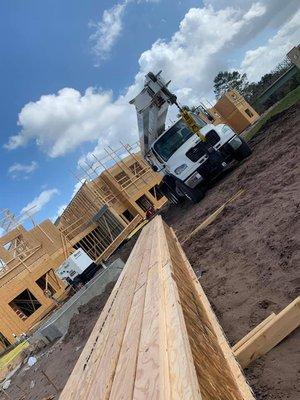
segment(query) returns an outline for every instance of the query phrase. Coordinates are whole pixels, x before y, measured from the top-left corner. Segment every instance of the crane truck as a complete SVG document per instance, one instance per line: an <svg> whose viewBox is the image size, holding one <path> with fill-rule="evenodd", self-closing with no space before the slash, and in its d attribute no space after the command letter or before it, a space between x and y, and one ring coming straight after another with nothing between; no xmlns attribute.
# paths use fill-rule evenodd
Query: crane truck
<svg viewBox="0 0 300 400"><path fill-rule="evenodd" d="M150 164L151 168L162 175L162 180L159 187L160 191L173 203L177 203L185 196L193 202L198 202L204 197L207 186L215 178L234 160L241 161L251 155L251 150L243 138L239 136L228 126L224 124L215 125L208 123L196 113L191 112L180 105L175 94L168 89L169 83L162 78L161 71L157 74L150 72L146 75L144 87L136 97L129 102L136 107L141 152L146 161ZM179 111L180 118L166 130L165 125L169 105L176 105Z"/></svg>

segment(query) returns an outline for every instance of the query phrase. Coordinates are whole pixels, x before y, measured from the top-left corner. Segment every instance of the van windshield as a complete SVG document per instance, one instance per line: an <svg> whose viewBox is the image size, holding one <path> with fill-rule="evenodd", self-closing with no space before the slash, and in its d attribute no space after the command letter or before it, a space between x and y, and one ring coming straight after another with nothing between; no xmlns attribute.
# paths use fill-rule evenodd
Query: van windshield
<svg viewBox="0 0 300 400"><path fill-rule="evenodd" d="M179 120L176 124L164 133L157 141L154 145L154 149L163 160L166 161L173 155L176 150L180 147L193 135L192 131L188 128L182 120Z"/></svg>

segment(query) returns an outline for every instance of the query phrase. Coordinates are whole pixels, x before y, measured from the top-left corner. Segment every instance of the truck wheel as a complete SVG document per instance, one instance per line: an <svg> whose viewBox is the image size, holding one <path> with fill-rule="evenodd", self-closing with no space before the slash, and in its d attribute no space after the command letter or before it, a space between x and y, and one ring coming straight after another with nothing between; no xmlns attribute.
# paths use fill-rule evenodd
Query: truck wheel
<svg viewBox="0 0 300 400"><path fill-rule="evenodd" d="M165 194L165 198L166 196L168 200L173 204L175 204L175 205L180 203L181 201L181 199L176 195L177 194L171 191L169 191L169 192Z"/></svg>
<svg viewBox="0 0 300 400"><path fill-rule="evenodd" d="M186 197L194 203L198 203L199 202L203 199L205 195L205 191L204 188L200 187L197 187L193 189L185 185L183 188L181 188L184 193Z"/></svg>
<svg viewBox="0 0 300 400"><path fill-rule="evenodd" d="M160 189L164 196L173 204L178 204L182 201L181 200L177 193L173 190L168 185L164 184L160 186Z"/></svg>
<svg viewBox="0 0 300 400"><path fill-rule="evenodd" d="M238 160L236 161L241 161L245 159L251 155L252 153L252 151L246 141L241 137L238 138L242 141L242 142L241 146L236 150L234 152L234 159Z"/></svg>
<svg viewBox="0 0 300 400"><path fill-rule="evenodd" d="M170 177L166 175L163 179L161 183L159 184L159 188L160 190L169 201L173 204L179 204L184 200L185 196L179 194L176 189L176 185L173 179Z"/></svg>

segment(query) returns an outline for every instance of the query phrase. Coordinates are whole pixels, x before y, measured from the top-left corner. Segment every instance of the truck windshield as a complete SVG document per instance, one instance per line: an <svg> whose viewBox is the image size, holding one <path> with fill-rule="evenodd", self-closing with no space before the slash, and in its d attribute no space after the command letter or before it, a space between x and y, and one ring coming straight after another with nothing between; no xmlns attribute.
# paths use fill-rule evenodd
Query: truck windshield
<svg viewBox="0 0 300 400"><path fill-rule="evenodd" d="M185 143L193 134L191 130L186 127L185 123L180 119L176 124L164 133L157 141L154 145L154 149L163 160L166 161L173 155L175 151Z"/></svg>

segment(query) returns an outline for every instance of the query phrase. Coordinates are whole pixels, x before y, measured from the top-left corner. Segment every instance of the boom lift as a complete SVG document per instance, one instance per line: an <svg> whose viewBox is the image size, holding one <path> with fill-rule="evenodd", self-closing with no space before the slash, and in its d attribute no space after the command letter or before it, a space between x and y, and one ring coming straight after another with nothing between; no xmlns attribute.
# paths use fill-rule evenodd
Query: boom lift
<svg viewBox="0 0 300 400"><path fill-rule="evenodd" d="M154 170L161 173L163 177L160 187L161 191L173 202L178 202L180 197L185 196L196 203L203 198L207 184L221 172L234 159L241 161L250 155L251 151L246 142L229 127L223 124L216 125L208 124L195 113L188 111L178 103L176 95L170 92L168 88L170 82L165 82L160 73L147 73L143 90L129 103L135 105L137 113L139 134L142 154ZM180 119L165 131L165 123L169 105L175 105L179 108Z"/></svg>

